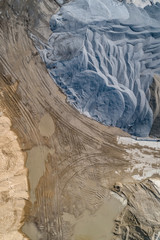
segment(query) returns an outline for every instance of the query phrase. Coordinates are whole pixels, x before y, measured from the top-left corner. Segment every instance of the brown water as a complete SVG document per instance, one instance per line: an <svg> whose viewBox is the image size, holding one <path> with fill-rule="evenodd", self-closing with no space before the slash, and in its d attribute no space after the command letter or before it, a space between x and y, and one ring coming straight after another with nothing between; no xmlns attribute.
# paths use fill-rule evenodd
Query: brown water
<svg viewBox="0 0 160 240"><path fill-rule="evenodd" d="M41 237L41 233L37 230L36 226L32 223L25 223L22 229L23 230L23 234L24 233L30 238L28 239L35 240L39 240Z"/></svg>
<svg viewBox="0 0 160 240"><path fill-rule="evenodd" d="M69 222L70 222L70 224L74 226L73 236L72 236L71 240L109 240L113 238L114 221L116 218L120 213L124 207L121 202L117 199L113 197L109 198L111 199L105 199L104 203L103 204L95 213L96 214L90 214L90 212L86 210L84 213L78 220L74 218L75 217L69 214L64 214L63 217L64 221Z"/></svg>
<svg viewBox="0 0 160 240"><path fill-rule="evenodd" d="M33 147L29 152L28 150L28 156L26 164L26 168L27 167L29 171L28 179L29 177L30 195L30 200L33 204L36 199L35 198L35 190L41 177L42 177L45 171L45 162L47 161L47 157L48 153L52 153L51 154L55 151L52 149L47 148L49 147L43 146L35 146L37 147Z"/></svg>
<svg viewBox="0 0 160 240"><path fill-rule="evenodd" d="M51 116L49 115L51 114L46 113L41 119L39 125L40 134L43 136L49 137L54 133L55 129L55 125Z"/></svg>

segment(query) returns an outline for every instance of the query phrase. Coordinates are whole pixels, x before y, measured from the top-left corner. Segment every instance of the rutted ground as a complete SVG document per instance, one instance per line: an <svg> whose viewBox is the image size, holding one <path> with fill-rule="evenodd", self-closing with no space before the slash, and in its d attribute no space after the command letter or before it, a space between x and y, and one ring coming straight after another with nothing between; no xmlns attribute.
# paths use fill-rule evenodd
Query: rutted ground
<svg viewBox="0 0 160 240"><path fill-rule="evenodd" d="M49 33L45 32L46 36L42 33L48 23L48 19L59 6L46 0L37 5L36 1L23 1L19 15L15 15L12 7L12 2L3 9L3 16L1 23L1 76L0 87L1 91L0 98L3 110L6 109L6 115L11 119L13 129L17 134L23 150L29 155L26 164L28 168L28 176L30 187L30 201L27 201L25 209L26 218L23 230L30 239L42 240L70 240L72 236L77 236L74 240L93 239L91 235L87 236L85 230L80 236L78 228L79 220L83 219L85 212L89 215L92 223L94 215L98 214L107 202L109 198L113 198L110 191L115 182L121 182L125 187L129 181L132 185L136 182L131 173L126 171L132 166L132 157L129 158L124 145L117 142L117 135L122 136L128 136L128 134L123 132L119 128L105 127L81 115L67 104L65 96L62 94L49 76L43 63L27 33L28 30L35 33L40 37L47 38ZM158 172L153 176L159 179L158 169L160 165L159 160L153 166ZM159 154L159 151L151 149L154 158L154 154ZM143 146L137 146L138 151L143 152ZM157 204L153 210L157 212ZM27 8L30 15L25 12Z"/></svg>

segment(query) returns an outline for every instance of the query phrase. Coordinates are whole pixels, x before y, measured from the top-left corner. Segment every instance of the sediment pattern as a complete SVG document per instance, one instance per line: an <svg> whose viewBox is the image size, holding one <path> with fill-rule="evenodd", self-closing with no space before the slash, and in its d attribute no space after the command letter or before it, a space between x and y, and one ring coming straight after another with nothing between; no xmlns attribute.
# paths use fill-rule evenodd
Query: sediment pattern
<svg viewBox="0 0 160 240"><path fill-rule="evenodd" d="M39 50L52 78L67 96L69 102L74 106L82 113L106 125L115 126L119 127L133 135L142 136L146 136L149 134L153 120L153 113L149 105L150 93L149 88L153 79L153 74L160 74L160 35L159 18L160 4L140 9L133 5L126 5L122 3L117 3L110 0L104 1L97 0L93 2L86 0L81 1L74 1L63 6L58 13L51 18L50 25L53 33L49 39L48 45L44 45L44 50Z"/></svg>
<svg viewBox="0 0 160 240"><path fill-rule="evenodd" d="M153 113L154 120L152 126L150 134L153 136L160 137L160 131L159 127L160 119L160 77L156 75L156 77L155 75L152 83L150 87L151 96L150 101L150 105L152 109Z"/></svg>

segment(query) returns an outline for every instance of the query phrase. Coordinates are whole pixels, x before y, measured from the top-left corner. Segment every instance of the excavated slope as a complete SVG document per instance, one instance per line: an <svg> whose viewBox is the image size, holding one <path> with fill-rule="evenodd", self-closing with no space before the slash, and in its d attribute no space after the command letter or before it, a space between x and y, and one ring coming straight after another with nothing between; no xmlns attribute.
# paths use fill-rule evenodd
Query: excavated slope
<svg viewBox="0 0 160 240"><path fill-rule="evenodd" d="M26 165L28 169L29 193L29 201L26 201L23 231L30 240L71 240L94 239L91 228L95 216L103 221L102 225L95 224L95 231L99 232L97 227L110 237L106 240L117 235L112 235L113 221L122 209L111 193L112 186L117 182L122 182L125 187L129 183L139 182L134 177L138 175L143 179L146 175L147 169L139 168L139 166L150 166L154 171L154 177L159 179L160 160L159 162L160 149L152 146L130 145L126 146L117 142L117 136L130 136L117 128L104 126L80 114L66 103L66 99L50 77L30 37L30 32L46 42L50 33L48 24L51 15L59 9L59 5L52 1L43 1L1 1L1 40L0 54L1 58L0 73L0 98L1 108L12 123L12 129L17 135L21 148L27 155ZM154 194L150 196L152 200L153 212L159 211L157 201ZM90 231L86 233L85 229L78 230L89 217ZM14 235L10 235L10 228L6 228L4 234L6 240L10 239L15 240ZM20 209L14 231L21 226L18 222L23 214ZM143 216L143 208L139 203L135 207ZM106 220L110 227L106 233ZM11 213L9 205L4 210ZM138 221L137 225L140 229L142 224ZM130 224L129 220L125 220L125 225ZM17 199L24 197L22 193ZM143 235L136 239L144 239ZM145 204L145 198L140 204ZM25 164L21 162L23 169ZM26 191L25 185L22 191ZM133 150L131 154L128 149ZM14 145L11 150L14 152ZM20 240L24 237L20 235ZM137 212L134 212L136 218Z"/></svg>

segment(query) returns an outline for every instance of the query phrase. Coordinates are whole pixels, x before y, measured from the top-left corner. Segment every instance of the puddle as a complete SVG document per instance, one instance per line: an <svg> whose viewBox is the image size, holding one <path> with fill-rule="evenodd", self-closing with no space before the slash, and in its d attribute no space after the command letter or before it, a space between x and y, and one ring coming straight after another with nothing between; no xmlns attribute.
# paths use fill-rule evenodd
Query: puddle
<svg viewBox="0 0 160 240"><path fill-rule="evenodd" d="M112 239L113 235L114 225L114 221L119 214L120 214L124 207L124 204L123 204L117 199L113 197L109 198L111 199L105 199L104 203L103 204L96 212L96 213L91 215L89 211L86 210L83 215L78 220L74 218L75 217L69 214L64 214L63 216L63 220L72 224L74 223L74 228L73 235L71 239L72 240L108 240Z"/></svg>
<svg viewBox="0 0 160 240"><path fill-rule="evenodd" d="M51 118L50 114L46 113L48 114L46 114L42 117L40 121L39 126L40 133L42 136L49 137L55 132L55 125L52 118Z"/></svg>
<svg viewBox="0 0 160 240"><path fill-rule="evenodd" d="M37 230L36 226L32 223L25 223L25 224L22 229L25 234L29 237L29 239L35 240L39 240L41 237L41 233Z"/></svg>
<svg viewBox="0 0 160 240"><path fill-rule="evenodd" d="M28 150L28 156L26 164L27 169L28 168L30 189L30 200L33 204L36 199L35 198L35 189L37 186L40 179L43 175L45 171L45 161L47 161L47 157L48 153L54 154L54 150L49 148L45 146L35 146L37 147L33 147L29 152Z"/></svg>

